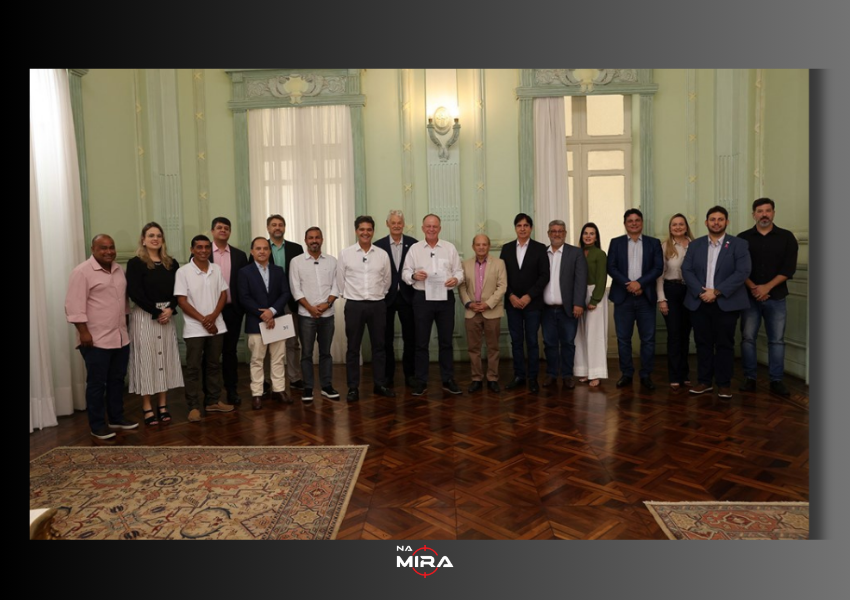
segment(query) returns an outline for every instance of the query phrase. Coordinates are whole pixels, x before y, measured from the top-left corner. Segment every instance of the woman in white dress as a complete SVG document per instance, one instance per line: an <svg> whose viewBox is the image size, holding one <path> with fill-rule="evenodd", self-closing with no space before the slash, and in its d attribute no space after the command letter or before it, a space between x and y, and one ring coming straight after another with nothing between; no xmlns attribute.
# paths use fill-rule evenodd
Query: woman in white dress
<svg viewBox="0 0 850 600"><path fill-rule="evenodd" d="M683 305L687 289L682 274L682 266L689 244L693 239L688 222L684 215L678 213L672 216L668 224L668 237L663 246L664 264L662 274L657 281L657 301L659 309L665 320L667 331L667 350L669 382L672 390L677 391L683 386L690 386L688 357L689 353L689 342L691 330L690 311Z"/></svg>
<svg viewBox="0 0 850 600"><path fill-rule="evenodd" d="M157 223L151 222L143 227L135 257L128 261L126 274L128 294L134 305L131 312L129 333L131 337L129 367L129 392L142 394L143 417L147 426L171 421L166 399L166 391L184 385L173 318L177 304L174 292L175 275L179 266L176 260L168 255L162 229ZM151 404L151 395L156 395L158 401L156 413Z"/></svg>
<svg viewBox="0 0 850 600"><path fill-rule="evenodd" d="M578 329L575 341L576 349L574 363L574 373L581 382L588 382L591 387L600 385L600 380L608 377L607 361L608 307L606 286L607 282L607 257L601 246L598 228L594 223L587 223L581 228L580 241L588 263L587 309L579 320Z"/></svg>

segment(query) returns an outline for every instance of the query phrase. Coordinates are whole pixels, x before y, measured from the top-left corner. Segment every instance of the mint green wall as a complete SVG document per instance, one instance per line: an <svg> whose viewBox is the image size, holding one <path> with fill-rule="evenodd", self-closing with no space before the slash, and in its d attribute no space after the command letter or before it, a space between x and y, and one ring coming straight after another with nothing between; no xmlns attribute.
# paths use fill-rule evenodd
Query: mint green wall
<svg viewBox="0 0 850 600"><path fill-rule="evenodd" d="M136 170L134 71L118 69L113 70L93 69L82 79L82 89L88 165L91 231L93 235L103 232L111 234L116 243L117 249L122 256L135 252L140 228L138 224L138 194Z"/></svg>
<svg viewBox="0 0 850 600"><path fill-rule="evenodd" d="M746 72L747 100L745 122L752 124L743 166L751 176L742 212L760 189L778 202L777 223L794 231L801 240L800 271L793 284L795 297L790 306L789 335L799 345L787 368L804 377L805 371L808 240L808 70L761 70L762 88L757 87L757 71ZM124 260L135 250L138 232L145 219L156 218L150 197L140 201L139 186L150 189L145 71L92 69L82 79L91 226L93 232L107 231L114 237ZM690 72L696 83L696 111L694 124L688 122L688 75L686 69L657 69L653 75L658 87L653 106L654 126L652 147L655 164L653 234L663 238L669 216L680 211L690 215L695 232L702 236L705 209L716 203L715 176L715 69L700 69ZM232 82L223 69L199 70L204 84L199 87L191 69L178 69L176 75L178 125L182 204L170 214L181 221L185 247L193 235L209 230L208 219L221 214L236 220L233 120L228 104ZM515 91L520 82L518 69L485 69L484 73L486 146L487 231L496 245L513 238L512 218L519 209L519 104ZM386 232L383 222L388 210L402 207L403 161L401 148L400 81L398 69L366 69L362 75L362 91L367 101L362 113L365 127L367 210L378 221L378 235ZM457 69L461 137L451 151L460 153L461 233L458 249L468 255L468 242L475 234L476 188L473 91L476 84L475 70ZM428 211L427 133L425 127L425 70L410 71L412 162L415 209L408 219L413 235L420 236L419 221ZM696 198L693 207L686 206L689 181L688 132L696 127ZM634 155L633 204L640 205L639 154ZM756 131L756 111L762 101L764 108L764 131ZM633 98L633 123L639 123L640 101ZM737 232L751 224L733 221L729 231ZM207 201L198 198L205 175ZM760 156L763 167L760 182L755 171ZM198 102L205 106L200 121L195 113ZM247 245L236 233L232 241L239 246ZM141 106L137 134L136 102ZM139 146L146 150L139 160Z"/></svg>

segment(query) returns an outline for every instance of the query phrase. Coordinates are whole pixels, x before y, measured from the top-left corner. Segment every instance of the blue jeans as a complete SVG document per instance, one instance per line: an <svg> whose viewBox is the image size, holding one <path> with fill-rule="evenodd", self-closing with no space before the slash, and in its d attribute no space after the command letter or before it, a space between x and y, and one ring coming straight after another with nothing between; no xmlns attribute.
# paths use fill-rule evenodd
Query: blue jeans
<svg viewBox="0 0 850 600"><path fill-rule="evenodd" d="M578 320L565 312L563 306L546 306L543 311L543 330L544 348L547 364L546 372L548 376L555 378L559 376L566 378L573 376L573 371L575 352L575 339L578 327Z"/></svg>
<svg viewBox="0 0 850 600"><path fill-rule="evenodd" d="M124 417L123 398L124 379L127 372L129 359L129 344L121 348L113 349L105 349L93 347L78 347L85 363L87 372L86 385L86 404L89 423L92 431L97 431L106 427L105 413L111 423L119 423Z"/></svg>
<svg viewBox="0 0 850 600"><path fill-rule="evenodd" d="M742 339L741 346L743 371L746 378L756 379L757 359L756 342L761 320L764 318L768 343L768 356L769 376L771 381L779 381L783 379L785 350L784 337L787 313L786 298L775 300L769 299L760 303L750 296L750 307L743 311L741 325Z"/></svg>
<svg viewBox="0 0 850 600"><path fill-rule="evenodd" d="M301 343L301 369L305 388L310 389L314 388L313 365L313 354L315 343L318 339L319 355L319 377L322 388L332 387L332 370L333 364L331 352L331 345L335 329L334 316L315 318L298 315Z"/></svg>
<svg viewBox="0 0 850 600"><path fill-rule="evenodd" d="M538 330L540 326L542 314L542 310L519 310L506 302L506 311L508 327L511 339L514 373L515 378L522 378L537 379L539 371L539 355ZM528 369L526 372L523 340L528 350Z"/></svg>
<svg viewBox="0 0 850 600"><path fill-rule="evenodd" d="M614 316L615 326L618 343L619 366L623 377L634 377L634 367L632 355L632 335L636 323L640 339L640 357L641 361L640 378L650 377L654 368L656 317L656 307L648 301L644 295L638 296L629 295L621 304L614 306Z"/></svg>

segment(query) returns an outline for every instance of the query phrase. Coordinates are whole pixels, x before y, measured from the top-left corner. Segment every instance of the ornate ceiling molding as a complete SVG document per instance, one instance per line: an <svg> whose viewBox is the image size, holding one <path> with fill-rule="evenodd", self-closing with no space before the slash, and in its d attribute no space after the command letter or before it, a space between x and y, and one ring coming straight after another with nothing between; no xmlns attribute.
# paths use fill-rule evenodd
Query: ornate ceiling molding
<svg viewBox="0 0 850 600"><path fill-rule="evenodd" d="M654 94L657 90L657 85L652 82L652 69L523 69L522 84L517 90L518 97L540 97L600 94Z"/></svg>
<svg viewBox="0 0 850 600"><path fill-rule="evenodd" d="M365 105L365 96L360 95L360 69L326 69L320 70L286 69L269 70L253 69L227 69L233 84L233 95L229 107L233 110L237 110L330 104L339 105Z"/></svg>

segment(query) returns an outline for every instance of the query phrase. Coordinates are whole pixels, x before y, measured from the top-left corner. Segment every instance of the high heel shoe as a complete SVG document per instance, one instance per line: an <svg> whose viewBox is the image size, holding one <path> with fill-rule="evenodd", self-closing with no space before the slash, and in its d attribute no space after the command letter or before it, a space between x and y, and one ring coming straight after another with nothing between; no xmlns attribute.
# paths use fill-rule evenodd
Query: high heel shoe
<svg viewBox="0 0 850 600"><path fill-rule="evenodd" d="M143 413L144 421L146 426L151 426L159 424L158 418L155 414L154 410L152 408L148 409L143 409ZM146 416L149 412L151 416L148 417Z"/></svg>
<svg viewBox="0 0 850 600"><path fill-rule="evenodd" d="M173 419L167 409L167 405L158 406L159 418L164 424L169 422Z"/></svg>

